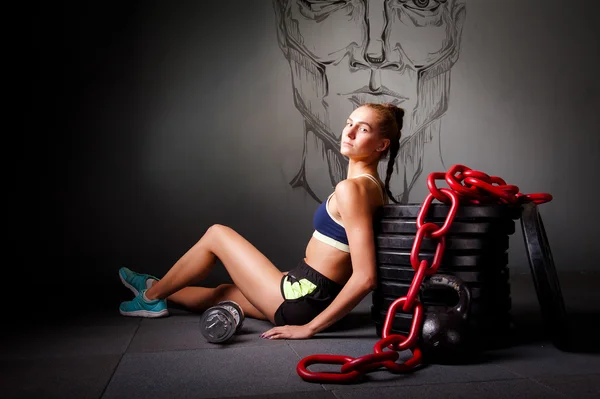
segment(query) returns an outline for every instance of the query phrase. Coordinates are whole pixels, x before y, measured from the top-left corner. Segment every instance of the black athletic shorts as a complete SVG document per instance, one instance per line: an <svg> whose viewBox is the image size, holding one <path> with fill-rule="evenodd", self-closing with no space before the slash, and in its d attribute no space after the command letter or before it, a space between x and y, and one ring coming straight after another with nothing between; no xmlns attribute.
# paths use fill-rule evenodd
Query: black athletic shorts
<svg viewBox="0 0 600 399"><path fill-rule="evenodd" d="M309 322L326 308L331 303L341 290L342 286L326 277L311 267L301 260L298 265L282 278L280 287L284 301L274 314L274 320L276 325L302 325Z"/></svg>

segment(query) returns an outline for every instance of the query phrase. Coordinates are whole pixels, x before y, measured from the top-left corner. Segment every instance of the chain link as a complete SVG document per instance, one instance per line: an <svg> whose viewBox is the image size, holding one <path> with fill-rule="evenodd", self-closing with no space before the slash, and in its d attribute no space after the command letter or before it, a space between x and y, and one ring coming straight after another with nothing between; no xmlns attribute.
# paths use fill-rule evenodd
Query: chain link
<svg viewBox="0 0 600 399"><path fill-rule="evenodd" d="M408 372L421 365L422 353L417 345L422 326L424 314L423 305L417 297L425 276L430 276L436 273L441 263L445 248L446 237L456 215L459 205L464 204L506 204L513 207L528 202L539 204L551 201L552 195L545 193L524 194L519 192L519 187L507 184L502 178L488 175L480 171L473 170L463 165L458 164L452 166L446 173L440 172L431 173L427 179L427 185L430 192L425 199L417 217L417 230L411 251L410 260L415 273L406 296L397 298L388 309L382 331L382 338L374 344L374 353L355 358L341 355L318 354L305 357L297 364L297 374L306 381L313 382L347 383L355 381L364 374L384 367L394 373ZM405 313L413 312L413 318L408 336L390 333L398 307ZM445 204L450 204L450 209L442 226L426 221L433 199ZM428 260L420 260L418 256L424 238L436 241L436 250L431 266ZM314 364L342 364L340 372L312 372L306 368ZM396 362L400 358L399 351L411 350L412 356L401 363ZM450 188L437 188L435 180L444 180Z"/></svg>

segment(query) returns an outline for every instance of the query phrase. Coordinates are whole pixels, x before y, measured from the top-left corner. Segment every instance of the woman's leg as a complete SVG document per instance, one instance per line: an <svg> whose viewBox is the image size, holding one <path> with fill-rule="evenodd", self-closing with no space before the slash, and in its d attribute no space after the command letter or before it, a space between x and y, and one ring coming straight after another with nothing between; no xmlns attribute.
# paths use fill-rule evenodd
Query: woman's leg
<svg viewBox="0 0 600 399"><path fill-rule="evenodd" d="M240 305L244 312L245 316L257 319L265 320L267 319L264 314L254 307L234 284L222 284L215 288L195 287L185 287L166 298L171 302L184 307L191 311L198 312L202 312L220 302L227 300L231 300Z"/></svg>
<svg viewBox="0 0 600 399"><path fill-rule="evenodd" d="M160 281L156 282L146 292L146 297L150 299L158 298L163 299L173 295L178 291L206 277L214 265L217 258L223 263L237 289L252 307L241 304L244 311L251 315L257 310L271 321L276 310L283 301L280 289L280 283L283 273L279 270L259 251L250 243L240 235L230 228L222 225L213 225L206 232L202 238L179 259ZM206 305L197 303L198 308L206 308L215 301L208 299L214 294L206 290L207 298ZM231 298L236 297L240 302L244 302L235 290L230 290Z"/></svg>

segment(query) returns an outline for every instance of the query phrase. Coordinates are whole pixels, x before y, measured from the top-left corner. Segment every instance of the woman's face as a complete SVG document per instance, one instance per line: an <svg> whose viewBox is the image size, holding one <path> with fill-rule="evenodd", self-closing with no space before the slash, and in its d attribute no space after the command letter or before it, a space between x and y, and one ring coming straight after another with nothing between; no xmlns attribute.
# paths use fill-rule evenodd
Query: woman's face
<svg viewBox="0 0 600 399"><path fill-rule="evenodd" d="M347 157L357 160L364 159L371 156L378 151L385 149L390 140L381 137L379 128L380 118L377 111L365 106L361 106L352 112L346 121L345 126L342 131L340 147L341 154Z"/></svg>

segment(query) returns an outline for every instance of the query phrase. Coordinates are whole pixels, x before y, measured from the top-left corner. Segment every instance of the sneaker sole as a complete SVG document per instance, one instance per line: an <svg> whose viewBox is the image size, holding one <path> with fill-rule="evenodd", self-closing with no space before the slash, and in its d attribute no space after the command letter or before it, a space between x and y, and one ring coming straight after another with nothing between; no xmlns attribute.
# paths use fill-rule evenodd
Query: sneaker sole
<svg viewBox="0 0 600 399"><path fill-rule="evenodd" d="M137 296L139 295L139 291L134 287L128 283L127 282L123 277L121 273L120 272L118 273L121 281L122 281L123 285L130 289L135 296Z"/></svg>
<svg viewBox="0 0 600 399"><path fill-rule="evenodd" d="M165 309L157 312L153 311L141 310L129 312L125 312L120 309L119 310L120 314L124 316L138 317L153 318L157 318L164 317L169 315L168 309Z"/></svg>

